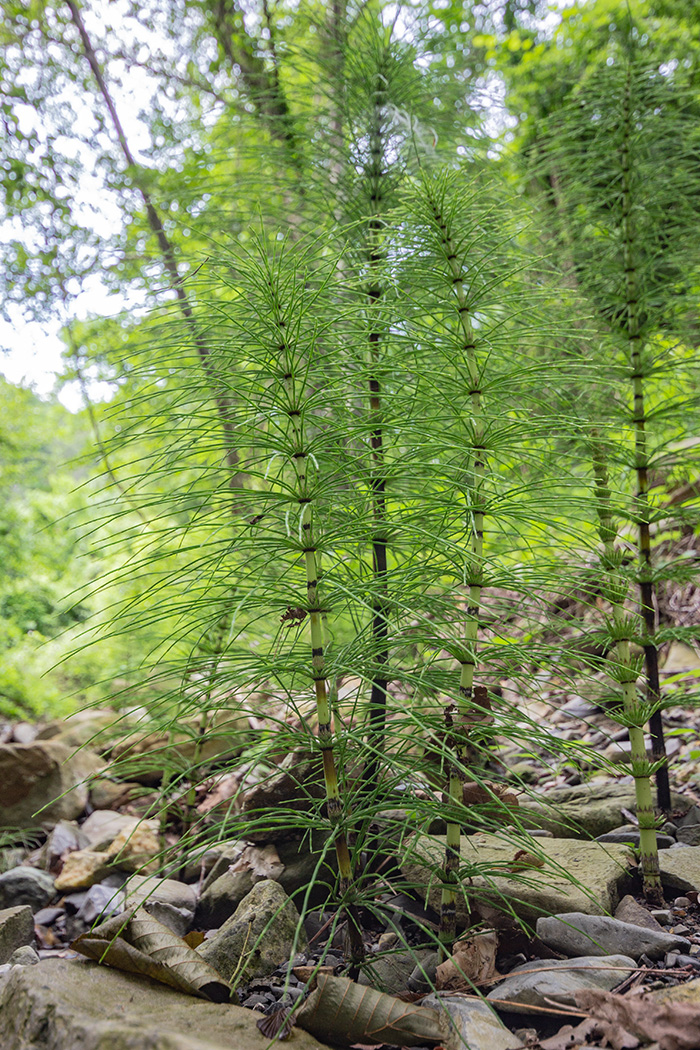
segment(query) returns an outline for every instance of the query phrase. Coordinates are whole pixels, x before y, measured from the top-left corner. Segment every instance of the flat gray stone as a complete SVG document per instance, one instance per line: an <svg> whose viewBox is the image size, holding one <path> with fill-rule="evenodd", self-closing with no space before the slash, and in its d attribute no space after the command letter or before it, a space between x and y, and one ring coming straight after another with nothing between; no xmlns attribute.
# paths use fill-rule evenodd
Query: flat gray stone
<svg viewBox="0 0 700 1050"><path fill-rule="evenodd" d="M10 907L18 905L28 905L34 912L47 905L56 895L53 878L48 873L26 865L21 865L0 875L0 907Z"/></svg>
<svg viewBox="0 0 700 1050"><path fill-rule="evenodd" d="M593 838L619 828L623 821L622 808L636 812L636 797L633 783L602 782L595 784L585 784L551 790L540 798L534 796L521 798L518 812L525 825L544 828L561 838L575 838L582 834ZM672 792L672 807L678 810L687 810L691 806L686 798L674 792Z"/></svg>
<svg viewBox="0 0 700 1050"><path fill-rule="evenodd" d="M700 823L688 824L678 828L676 837L677 841L686 845L695 846L700 845Z"/></svg>
<svg viewBox="0 0 700 1050"><path fill-rule="evenodd" d="M685 846L681 849L664 850L659 853L659 863L662 880L665 886L678 893L685 893L690 890L700 891L700 846Z"/></svg>
<svg viewBox="0 0 700 1050"><path fill-rule="evenodd" d="M543 868L532 867L510 874L509 870L519 846L505 836L480 833L461 837L462 891L457 900L458 923L466 924L480 902L505 910L512 908L518 916L533 924L539 916L574 910L600 915L615 909L619 899L618 884L627 877L633 858L628 848L618 845L568 839L539 839L530 847L546 862ZM404 876L421 895L427 895L429 905L439 913L441 894L440 875L444 861L444 837L415 836L409 839L401 865ZM480 868L488 874L479 875Z"/></svg>
<svg viewBox="0 0 700 1050"><path fill-rule="evenodd" d="M501 1012L528 1013L538 1013L530 1007L547 1007L547 1000L554 1000L564 1006L576 1006L575 994L585 989L596 988L610 991L636 968L635 960L628 956L620 954L607 956L586 956L563 960L536 960L517 967L495 988L487 996L487 1000L495 1003Z"/></svg>
<svg viewBox="0 0 700 1050"><path fill-rule="evenodd" d="M570 912L555 916L542 918L537 921L537 936L549 947L572 957L587 954L593 956L605 956L617 951L638 960L643 953L652 959L660 959L670 950L688 951L691 943L687 939L664 931L657 931L617 920L607 916L595 916L574 912Z"/></svg>
<svg viewBox="0 0 700 1050"><path fill-rule="evenodd" d="M239 983L254 977L268 974L296 953L305 951L308 946L307 936L295 905L278 883L270 879L258 882L241 902L235 912L212 937L204 941L196 950L228 983L234 978Z"/></svg>
<svg viewBox="0 0 700 1050"><path fill-rule="evenodd" d="M482 998L440 992L429 996L421 1001L421 1006L446 1011L455 1030L456 1042L457 1047L466 1046L471 1050L516 1050L524 1046L523 1042L506 1027L492 1008Z"/></svg>
<svg viewBox="0 0 700 1050"><path fill-rule="evenodd" d="M23 945L15 950L9 960L10 965L18 965L23 966L39 964L40 958L38 954L31 945Z"/></svg>
<svg viewBox="0 0 700 1050"><path fill-rule="evenodd" d="M8 962L15 950L20 947L32 944L34 940L34 922L31 907L24 905L0 910L0 965Z"/></svg>
<svg viewBox="0 0 700 1050"><path fill-rule="evenodd" d="M234 1005L210 1003L141 977L125 973L87 961L51 959L34 966L15 967L3 981L0 1003L0 1046L13 1050L233 1050L266 1050L271 1044L256 1027L261 1014ZM294 1029L294 1050L324 1050L324 1045L302 1029Z"/></svg>
<svg viewBox="0 0 700 1050"><path fill-rule="evenodd" d="M640 834L639 829L633 826L625 826L597 836L597 841L601 842L620 843L630 843L635 847L639 847L640 841ZM657 832L656 836L657 846L658 849L667 849L673 846L675 839L670 835Z"/></svg>

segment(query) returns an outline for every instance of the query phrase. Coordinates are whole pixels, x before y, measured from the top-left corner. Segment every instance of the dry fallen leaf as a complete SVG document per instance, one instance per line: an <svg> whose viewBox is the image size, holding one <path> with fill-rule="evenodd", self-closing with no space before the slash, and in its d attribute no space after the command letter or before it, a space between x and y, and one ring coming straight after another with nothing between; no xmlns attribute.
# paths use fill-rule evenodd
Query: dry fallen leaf
<svg viewBox="0 0 700 1050"><path fill-rule="evenodd" d="M72 943L71 947L89 958L121 970L145 976L192 995L218 1002L229 1002L231 987L220 979L219 974L184 941L147 913L133 907L83 934Z"/></svg>
<svg viewBox="0 0 700 1050"><path fill-rule="evenodd" d="M542 1050L573 1050L602 1044L610 1046L614 1050L636 1050L640 1044L640 1040L620 1026L589 1017L576 1026L564 1025L555 1035L536 1044Z"/></svg>
<svg viewBox="0 0 700 1050"><path fill-rule="evenodd" d="M270 844L263 847L253 846L246 847L237 859L228 868L231 873L249 871L254 875L264 879L276 880L283 871L285 866L281 861L274 845Z"/></svg>
<svg viewBox="0 0 700 1050"><path fill-rule="evenodd" d="M522 871L531 868L535 868L542 869L546 865L543 859L525 850L518 850L507 867L509 871L514 872Z"/></svg>
<svg viewBox="0 0 700 1050"><path fill-rule="evenodd" d="M519 806L519 801L516 795L504 785L489 782L481 783L464 783L462 792L464 806L502 803L506 807L515 808Z"/></svg>
<svg viewBox="0 0 700 1050"><path fill-rule="evenodd" d="M696 1005L682 1002L659 1002L646 995L635 994L624 996L600 990L589 989L575 993L576 1004L595 1018L620 1026L647 1042L657 1042L661 1050L697 1050L700 1045L700 1011Z"/></svg>
<svg viewBox="0 0 700 1050"><path fill-rule="evenodd" d="M496 969L496 956L498 944L498 938L495 930L469 939L455 942L452 955L448 960L438 966L436 984L437 990L461 990L492 983L502 976Z"/></svg>
<svg viewBox="0 0 700 1050"><path fill-rule="evenodd" d="M441 1013L430 1008L405 1004L394 997L354 983L346 978L319 975L317 988L302 1007L296 1017L297 1025L323 1041L349 1046L355 1043L388 1043L395 1046L406 1047L439 1042L449 1034Z"/></svg>

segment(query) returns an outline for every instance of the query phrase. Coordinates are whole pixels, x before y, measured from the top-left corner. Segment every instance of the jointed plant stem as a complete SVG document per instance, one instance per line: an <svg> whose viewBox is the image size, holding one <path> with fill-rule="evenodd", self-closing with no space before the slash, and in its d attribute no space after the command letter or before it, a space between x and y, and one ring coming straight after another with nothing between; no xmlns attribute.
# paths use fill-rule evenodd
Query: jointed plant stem
<svg viewBox="0 0 700 1050"><path fill-rule="evenodd" d="M627 592L627 582L620 569L620 557L615 548L616 530L613 517L605 451L599 437L594 433L592 448L599 533L603 544L603 563L605 570L608 596L612 606L612 620L615 639L616 661L614 677L620 684L624 713L627 722L631 749L631 768L634 779L640 838L640 861L645 899L651 904L662 907L664 901L660 873L655 819L650 776L650 764L647 758L643 726L645 719L638 702L636 685L639 674L631 654L630 638L633 633L633 625L625 615L624 602Z"/></svg>
<svg viewBox="0 0 700 1050"><path fill-rule="evenodd" d="M635 430L635 467L637 480L636 511L639 534L639 579L641 612L645 627L644 647L647 683L647 701L653 711L649 720L653 760L658 764L656 776L658 806L667 814L671 811L670 789L660 705L660 691L657 646L655 640L655 621L650 526L648 463L641 335L635 245L635 222L632 213L632 183L630 159L631 114L631 66L627 74L623 104L622 139L620 150L622 181L622 232L624 256L626 324L633 395L633 422Z"/></svg>
<svg viewBox="0 0 700 1050"><path fill-rule="evenodd" d="M467 726L474 711L474 681L477 658L479 619L483 578L483 550L484 528L483 485L486 470L482 397L476 354L476 340L464 285L464 276L450 228L437 194L425 178L424 184L432 210L433 219L438 229L441 252L447 264L456 302L461 346L470 384L469 394L473 426L471 469L471 485L469 489L471 550L467 612L464 628L464 646L460 661L461 665L458 705L448 704L445 711L447 745L451 755L448 790L451 805L458 808L463 801L464 764ZM440 938L444 950L453 943L456 933L456 898L460 853L460 823L448 820L446 837L445 880L441 903Z"/></svg>

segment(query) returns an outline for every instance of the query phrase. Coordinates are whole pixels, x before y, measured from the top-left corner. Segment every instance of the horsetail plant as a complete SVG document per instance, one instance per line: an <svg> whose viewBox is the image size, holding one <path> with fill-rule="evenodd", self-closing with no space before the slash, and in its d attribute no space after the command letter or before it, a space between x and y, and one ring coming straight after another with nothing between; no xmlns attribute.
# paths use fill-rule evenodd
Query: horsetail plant
<svg viewBox="0 0 700 1050"><path fill-rule="evenodd" d="M626 614L625 603L629 590L628 579L623 569L624 552L616 547L617 530L614 518L605 450L599 434L593 434L592 455L599 536L602 544L603 592L611 607L610 634L614 640L615 652L614 664L608 663L608 675L619 684L622 700L622 712L617 712L615 718L628 727L631 752L631 772L634 779L640 842L640 861L644 896L649 904L659 907L664 903L660 872L654 807L650 777L653 769L646 752L644 725L649 715L648 704L639 703L637 685L641 668L638 659L632 654L632 645L638 634L637 618Z"/></svg>

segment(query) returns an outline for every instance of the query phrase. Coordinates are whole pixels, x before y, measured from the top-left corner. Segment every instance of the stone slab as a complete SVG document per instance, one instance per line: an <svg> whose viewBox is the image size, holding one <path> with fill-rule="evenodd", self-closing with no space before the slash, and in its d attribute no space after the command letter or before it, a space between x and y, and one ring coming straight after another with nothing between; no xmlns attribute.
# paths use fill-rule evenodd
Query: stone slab
<svg viewBox="0 0 700 1050"><path fill-rule="evenodd" d="M481 998L459 994L449 994L445 992L431 995L420 1001L423 1007L447 1011L455 1030L450 1045L456 1048L467 1047L471 1050L517 1050L525 1044L504 1025L493 1009Z"/></svg>
<svg viewBox="0 0 700 1050"><path fill-rule="evenodd" d="M480 901L503 910L511 908L522 919L533 924L539 916L574 910L594 914L613 912L619 900L619 886L628 876L634 856L626 846L568 839L538 839L532 843L532 850L544 860L544 868L530 868L510 874L508 869L522 843L510 841L504 836L479 833L461 838L462 880L457 905L458 923L467 924L470 914L467 900L475 906ZM441 892L439 874L444 860L445 840L444 836L413 836L401 864L404 875L428 901L431 907L439 912ZM468 882L470 868L475 873Z"/></svg>
<svg viewBox="0 0 700 1050"><path fill-rule="evenodd" d="M538 1013L540 1008L550 1005L552 1000L564 1006L576 1006L576 993L586 989L597 988L610 991L636 969L636 964L633 958L623 955L587 956L564 960L536 960L517 967L494 989L488 994L487 999L497 1005L499 1010L506 1013Z"/></svg>
<svg viewBox="0 0 700 1050"><path fill-rule="evenodd" d="M27 744L0 744L0 827L23 828L54 825L59 821L76 819L84 811L88 798L88 781L103 765L100 757L86 749L75 753L65 744L51 740L37 741Z"/></svg>
<svg viewBox="0 0 700 1050"><path fill-rule="evenodd" d="M142 977L124 973L87 961L55 959L42 961L39 965L14 968L2 981L0 1000L0 1046L17 1050L189 1050L265 1050L271 1043L256 1027L260 1014L233 1005L212 1003L184 994ZM293 1037L294 1050L324 1050L324 1045L301 1029L295 1029Z"/></svg>
<svg viewBox="0 0 700 1050"><path fill-rule="evenodd" d="M606 781L595 784L585 784L551 790L539 798L535 795L520 797L519 815L525 826L541 828L551 831L558 838L576 838L583 834L593 838L619 828L626 820L621 810L637 811L634 784ZM683 811L690 808L691 802L683 796L672 792L672 809Z"/></svg>
<svg viewBox="0 0 700 1050"><path fill-rule="evenodd" d="M700 846L683 846L685 847L669 850L664 850L659 853L660 871L663 883L669 888L684 893L690 890L700 891Z"/></svg>

